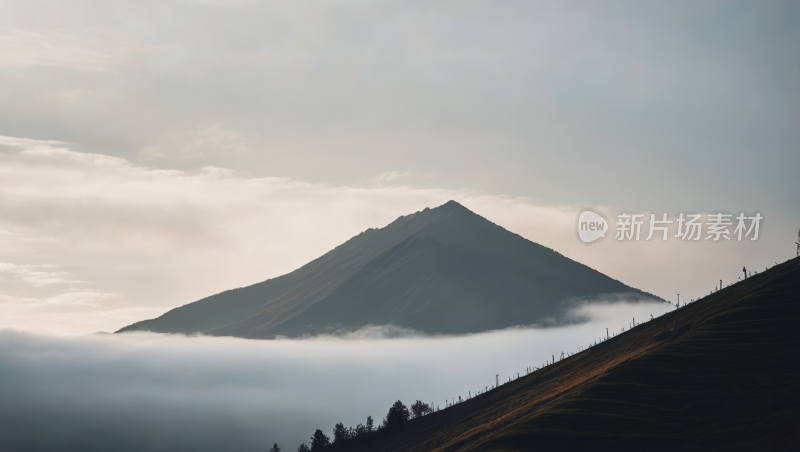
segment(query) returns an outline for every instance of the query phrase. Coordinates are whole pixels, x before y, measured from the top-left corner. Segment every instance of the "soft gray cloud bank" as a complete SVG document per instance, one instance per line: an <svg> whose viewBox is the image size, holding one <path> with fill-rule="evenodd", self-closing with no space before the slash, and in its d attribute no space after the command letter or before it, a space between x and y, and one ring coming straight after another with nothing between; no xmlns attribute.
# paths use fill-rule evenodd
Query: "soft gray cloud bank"
<svg viewBox="0 0 800 452"><path fill-rule="evenodd" d="M663 303L611 303L578 308L575 315L589 322L560 328L507 330L460 337L427 337L394 328L374 327L340 337L322 337L300 340L255 341L229 338L191 337L148 334L100 335L64 338L0 329L0 450L166 450L173 451L264 450L275 441L290 452L319 427L329 434L336 422L354 426L371 415L378 423L393 402L399 399L408 404L418 399L444 407L446 401L493 385L495 373L504 381L531 366L541 366L553 355L575 351L604 335L607 327L613 332L627 327L633 316L638 322L664 313L671 307Z"/></svg>

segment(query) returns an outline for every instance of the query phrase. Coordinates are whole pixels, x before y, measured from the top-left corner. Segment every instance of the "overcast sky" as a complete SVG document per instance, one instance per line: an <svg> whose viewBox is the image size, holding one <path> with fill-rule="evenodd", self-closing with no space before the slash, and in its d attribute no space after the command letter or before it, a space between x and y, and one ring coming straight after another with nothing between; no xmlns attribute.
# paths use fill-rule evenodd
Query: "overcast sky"
<svg viewBox="0 0 800 452"><path fill-rule="evenodd" d="M0 326L67 335L115 329L222 290L250 284L293 270L367 228L384 226L397 217L454 199L496 223L633 286L668 299L697 297L740 275L742 264L758 270L793 256L800 216L800 5L796 2L673 1L669 2L392 1L366 0L267 2L233 1L0 1ZM584 247L575 237L574 220L582 207L594 207L612 216L621 211L662 212L762 212L762 238L752 243L603 243Z"/></svg>

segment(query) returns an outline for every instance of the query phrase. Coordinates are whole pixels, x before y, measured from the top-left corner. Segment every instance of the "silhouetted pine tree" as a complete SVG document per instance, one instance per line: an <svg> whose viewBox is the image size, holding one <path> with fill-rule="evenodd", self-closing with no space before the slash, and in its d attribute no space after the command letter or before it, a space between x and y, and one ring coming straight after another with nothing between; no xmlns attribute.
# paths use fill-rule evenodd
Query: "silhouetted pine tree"
<svg viewBox="0 0 800 452"><path fill-rule="evenodd" d="M407 408L402 402L398 400L393 405L389 410L386 416L383 421L383 427L394 427L404 425L408 420L410 416L409 410Z"/></svg>
<svg viewBox="0 0 800 452"><path fill-rule="evenodd" d="M280 452L281 450L281 448L276 444L278 443L274 443L274 445L270 448L268 452Z"/></svg>
<svg viewBox="0 0 800 452"><path fill-rule="evenodd" d="M363 424L359 423L356 427L354 431L354 436L357 438L367 433L367 429L366 428Z"/></svg>
<svg viewBox="0 0 800 452"><path fill-rule="evenodd" d="M342 423L336 423L333 432L333 444L337 445L341 445L341 444L349 439L348 431Z"/></svg>
<svg viewBox="0 0 800 452"><path fill-rule="evenodd" d="M323 451L323 449L331 444L329 437L324 434L320 429L317 429L311 438L311 443L310 452L319 452Z"/></svg>

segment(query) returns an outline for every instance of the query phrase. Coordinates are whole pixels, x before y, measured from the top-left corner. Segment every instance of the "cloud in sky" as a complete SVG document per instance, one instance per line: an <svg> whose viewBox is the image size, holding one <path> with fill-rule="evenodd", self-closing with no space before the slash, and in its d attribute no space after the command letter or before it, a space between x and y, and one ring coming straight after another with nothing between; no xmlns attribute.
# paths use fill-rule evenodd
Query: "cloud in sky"
<svg viewBox="0 0 800 452"><path fill-rule="evenodd" d="M675 241L619 244L611 240L587 248L575 238L574 221L580 206L547 206L528 198L493 195L472 190L423 189L400 185L358 188L263 177L217 167L206 167L196 170L162 170L143 167L117 157L77 152L72 144L0 136L0 274L0 326L61 334L81 334L102 330L111 331L218 292L259 282L294 270L368 228L383 227L398 217L454 199L499 225L635 287L673 301L677 292L686 300L707 293L722 278L729 282L737 277L743 264L753 267L771 264L774 256L794 251L784 246L771 228L759 242L702 243L690 244ZM399 172L388 172L376 177L387 182L403 182Z"/></svg>
<svg viewBox="0 0 800 452"><path fill-rule="evenodd" d="M168 158L207 160L216 155L223 155L229 158L249 152L247 145L247 139L237 132L222 128L218 123L209 127L200 130L189 136L181 136L171 135L163 137L157 144L145 147L139 151L139 160L146 161Z"/></svg>
<svg viewBox="0 0 800 452"><path fill-rule="evenodd" d="M73 282L69 277L69 273L54 271L45 271L56 267L52 265L43 264L39 265L19 265L4 263L0 263L0 274L9 274L12 278L28 284L35 287L49 286L55 284L63 284Z"/></svg>
<svg viewBox="0 0 800 452"><path fill-rule="evenodd" d="M347 185L385 173L434 174L434 186L538 198L547 205L592 204L640 210L788 209L797 204L795 169L799 166L797 126L798 58L797 1L776 1L757 5L744 1L604 2L603 6L571 1L540 2L510 1L430 2L401 0L313 2L260 1L76 1L33 0L0 4L0 134L78 142L89 152L111 155L161 168L197 169L210 164L303 181ZM203 135L216 124L229 142L245 137L248 153L229 153L207 147L221 132ZM403 184L428 188L428 178L408 179Z"/></svg>
<svg viewBox="0 0 800 452"><path fill-rule="evenodd" d="M560 328L515 329L458 337L428 337L405 331L374 327L340 337L321 337L299 340L256 341L231 338L190 337L139 333L61 338L0 329L0 442L0 449L62 450L73 446L85 451L162 449L167 450L263 450L277 441L285 450L293 450L319 427L329 434L337 421L352 426L364 422L369 414L379 423L392 403L399 399L408 405L418 399L444 407L446 399L462 397L493 384L496 373L502 382L529 366L541 367L553 355L576 351L605 334L605 327L614 332L627 327L632 316L641 321L671 309L664 303L613 303L578 309L577 313L589 322Z"/></svg>
<svg viewBox="0 0 800 452"><path fill-rule="evenodd" d="M120 52L123 46L119 42L121 36L110 30L96 30L79 32L62 30L29 30L7 27L0 27L0 66L21 68L30 67L58 68L88 71L118 72L114 65L115 51Z"/></svg>

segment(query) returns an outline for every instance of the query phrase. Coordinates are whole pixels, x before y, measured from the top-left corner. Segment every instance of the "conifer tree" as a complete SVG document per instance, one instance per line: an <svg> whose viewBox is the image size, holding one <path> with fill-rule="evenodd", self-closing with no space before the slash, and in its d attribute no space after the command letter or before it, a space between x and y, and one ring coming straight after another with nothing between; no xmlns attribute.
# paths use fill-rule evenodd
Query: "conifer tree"
<svg viewBox="0 0 800 452"><path fill-rule="evenodd" d="M310 452L319 452L323 451L323 449L331 444L328 436L323 433L320 429L317 429L314 434L311 438L311 443Z"/></svg>
<svg viewBox="0 0 800 452"><path fill-rule="evenodd" d="M408 408L399 400L392 405L383 421L383 427L394 427L404 425L408 420L410 416Z"/></svg>
<svg viewBox="0 0 800 452"><path fill-rule="evenodd" d="M333 444L340 444L344 442L348 439L348 432L342 423L336 423L333 432Z"/></svg>

